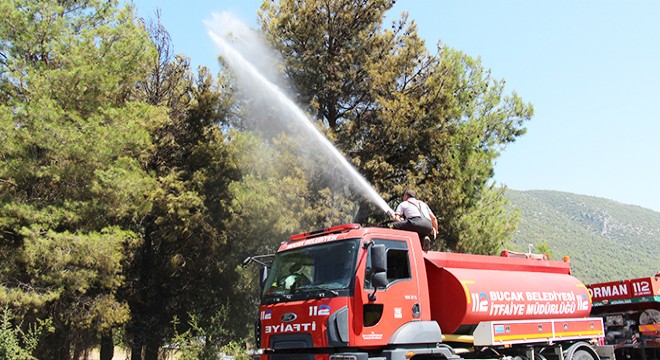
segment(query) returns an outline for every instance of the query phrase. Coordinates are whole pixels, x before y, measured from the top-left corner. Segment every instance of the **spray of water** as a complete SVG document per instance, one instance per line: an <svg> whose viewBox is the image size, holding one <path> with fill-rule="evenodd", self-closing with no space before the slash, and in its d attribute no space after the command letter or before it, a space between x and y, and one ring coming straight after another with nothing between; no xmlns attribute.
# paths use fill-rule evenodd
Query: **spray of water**
<svg viewBox="0 0 660 360"><path fill-rule="evenodd" d="M363 193L367 198L386 213L394 212L375 190L320 131L315 127L307 116L285 93L281 88L274 83L275 79L274 72L269 70L268 66L256 64L272 56L266 56L269 52L256 34L241 22L227 13L213 14L213 21L205 23L210 29L209 34L221 51L228 66L232 69L240 84L246 86L250 92L272 102L288 121L294 122L315 143L320 145L322 152L338 164L344 173ZM269 79L265 74L271 75Z"/></svg>

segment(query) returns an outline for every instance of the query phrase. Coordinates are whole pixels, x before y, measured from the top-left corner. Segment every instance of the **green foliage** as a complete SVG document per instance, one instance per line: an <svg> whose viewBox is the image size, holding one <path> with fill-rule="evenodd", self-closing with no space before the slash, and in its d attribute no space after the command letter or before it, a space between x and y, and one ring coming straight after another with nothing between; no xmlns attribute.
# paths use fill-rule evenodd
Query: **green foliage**
<svg viewBox="0 0 660 360"><path fill-rule="evenodd" d="M200 328L196 318L192 316L188 324L190 328L181 334L178 329L179 321L175 316L172 322L174 335L168 347L171 347L176 354L177 358L181 360L192 360L207 359L209 360L218 359L217 350L214 346L211 346L211 351L207 351L206 338L204 329Z"/></svg>
<svg viewBox="0 0 660 360"><path fill-rule="evenodd" d="M534 253L546 254L549 258L553 259L553 253L551 245L546 241L542 241L535 245L534 246Z"/></svg>
<svg viewBox="0 0 660 360"><path fill-rule="evenodd" d="M232 341L226 345L221 348L221 352L227 355L232 356L234 360L248 360L252 359L252 357L245 348L244 344L237 342Z"/></svg>
<svg viewBox="0 0 660 360"><path fill-rule="evenodd" d="M190 315L188 322L188 328L185 332L181 333L178 328L180 324L178 318L175 317L172 322L174 336L169 343L168 347L173 349L177 359L184 360L196 360L203 359L208 360L219 359L221 354L233 356L237 360L247 360L251 359L243 343L233 341L229 341L223 346L218 342L219 334L225 332L223 323L227 316L218 312L212 321L213 325L207 328L203 328L200 324L196 316ZM221 313L226 313L228 309L223 309Z"/></svg>
<svg viewBox="0 0 660 360"><path fill-rule="evenodd" d="M242 238L257 241L254 248L250 248L251 243L246 243L242 246L251 250L272 251L282 238L302 229L312 229L350 221L350 214L353 204L342 198L340 194L314 182L313 176L318 175L319 169L302 157L291 144L296 140L284 135L276 138L270 143L249 132L232 133L232 147L238 162L237 166L242 172L241 180L231 184L230 188L232 201L230 227L236 230L229 233L240 233ZM265 244L263 239L269 239Z"/></svg>
<svg viewBox="0 0 660 360"><path fill-rule="evenodd" d="M553 258L560 259L569 255L574 275L587 283L619 280L653 275L660 267L660 262L655 252L650 250L660 248L660 214L653 211L600 198L553 191L518 191L508 190L506 196L511 200L511 206L520 209L521 215L520 225L511 244L519 250L527 251L527 244L534 244L537 252L545 252L544 247L552 250Z"/></svg>
<svg viewBox="0 0 660 360"><path fill-rule="evenodd" d="M58 233L51 230L41 234L41 229L24 230L23 260L28 274L32 279L32 285L44 289L51 289L60 296L66 296L68 301L86 306L63 308L53 315L57 320L66 321L70 327L82 331L93 329L102 331L123 323L129 318L128 307L115 299L115 293L122 283L122 261L124 260L123 249L134 247L137 240L133 233L113 228L105 229L99 233L76 234L65 232ZM93 297L89 294L93 292L97 293Z"/></svg>
<svg viewBox="0 0 660 360"><path fill-rule="evenodd" d="M16 320L12 312L9 308L5 308L2 314L2 318L0 324L0 358L8 360L25 360L36 359L33 355L34 350L36 349L40 339L46 330L47 332L51 326L51 321L39 321L38 323L29 325L27 332L23 331L20 326L16 326L12 323Z"/></svg>
<svg viewBox="0 0 660 360"><path fill-rule="evenodd" d="M510 235L514 231L518 218L518 212L514 210L508 211L504 209L508 202L503 196L503 190L492 187L485 189L482 195L482 201L484 204L472 208L463 215L452 218L450 222L458 222L450 227L459 229L458 236L458 242L453 246L449 243L443 244L446 250L456 249L460 252L466 253L483 254L493 254L498 253L501 249L501 245ZM475 241L475 239L482 239L482 241Z"/></svg>

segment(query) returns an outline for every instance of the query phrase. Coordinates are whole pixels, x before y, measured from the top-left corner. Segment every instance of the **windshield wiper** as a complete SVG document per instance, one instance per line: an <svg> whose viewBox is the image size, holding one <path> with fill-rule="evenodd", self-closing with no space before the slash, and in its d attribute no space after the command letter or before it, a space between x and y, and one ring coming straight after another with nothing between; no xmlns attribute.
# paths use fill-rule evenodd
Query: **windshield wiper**
<svg viewBox="0 0 660 360"><path fill-rule="evenodd" d="M310 292L315 292L315 295L320 296L325 296L325 292L327 292L333 295L333 296L337 296L340 294L337 291L332 289L316 285L309 285L305 286L299 287L295 289L294 293L303 292L301 291Z"/></svg>
<svg viewBox="0 0 660 360"><path fill-rule="evenodd" d="M272 304L277 303L283 301L287 301L292 299L292 296L289 294L277 293L279 294L272 294L265 296L263 302L268 304Z"/></svg>

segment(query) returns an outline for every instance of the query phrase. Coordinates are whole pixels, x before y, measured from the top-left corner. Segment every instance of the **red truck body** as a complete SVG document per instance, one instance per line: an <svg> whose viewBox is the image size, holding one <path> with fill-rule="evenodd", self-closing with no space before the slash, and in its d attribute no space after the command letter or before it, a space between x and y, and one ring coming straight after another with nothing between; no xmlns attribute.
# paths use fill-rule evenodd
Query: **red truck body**
<svg viewBox="0 0 660 360"><path fill-rule="evenodd" d="M591 284L587 286L592 297L593 303L592 315L602 317L606 328L606 343L613 345L620 358L660 359L660 273L654 276Z"/></svg>
<svg viewBox="0 0 660 360"><path fill-rule="evenodd" d="M580 281L571 275L569 263L549 260L422 251L417 235L411 232L381 228L363 228L355 223L295 236L280 246L264 285L258 327L263 359L418 359L503 358L510 355L522 358L569 358L594 359L611 356L610 348L595 346L604 336L602 318L589 318L591 303L587 289ZM381 272L379 261L384 258L387 262Z"/></svg>

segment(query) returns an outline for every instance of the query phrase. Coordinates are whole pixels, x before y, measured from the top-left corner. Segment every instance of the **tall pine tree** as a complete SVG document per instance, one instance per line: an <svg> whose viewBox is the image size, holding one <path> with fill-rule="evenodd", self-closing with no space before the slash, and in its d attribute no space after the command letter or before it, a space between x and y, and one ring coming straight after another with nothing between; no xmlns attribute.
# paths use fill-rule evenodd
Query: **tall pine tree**
<svg viewBox="0 0 660 360"><path fill-rule="evenodd" d="M97 342L99 335L129 319L128 304L116 296L124 281L123 271L140 239L139 235L115 222L116 217L142 219L151 208L148 198L157 183L145 170L153 146L150 133L167 118L153 106L129 101L137 80L145 78L147 69L144 65L154 52L146 32L137 24L130 8L119 9L117 1L51 1L10 0L1 2L0 39L0 144L0 255L3 265L0 271L0 302L27 317L52 317L54 330L40 351L40 359L70 359Z"/></svg>
<svg viewBox="0 0 660 360"><path fill-rule="evenodd" d="M209 328L233 297L232 286L238 277L233 266L238 262L231 253L225 229L231 200L228 195L230 182L238 176L221 127L231 104L229 95L222 92L222 83L214 79L204 67L193 74L187 57L173 54L170 37L158 19L146 26L158 53L148 64L151 73L137 84L136 99L158 107L167 114L167 122L150 133L155 144L145 168L155 179L154 191L150 195L150 209L142 219L126 218L122 219L142 240L126 273L127 285L121 293L130 306L131 316L126 329L132 359L156 360L161 346L174 335L172 323L175 318L180 321L179 331L185 331L190 315L196 315L200 327ZM207 338L209 345L225 339Z"/></svg>
<svg viewBox="0 0 660 360"><path fill-rule="evenodd" d="M261 26L271 44L283 54L286 74L298 91L300 103L309 104L309 110L337 142L341 149L366 176L384 198L394 205L407 187L415 188L423 199L429 203L440 219L441 241L433 246L437 248L480 253L493 253L515 230L516 215L504 211L505 198L492 181L494 162L504 147L525 132L524 122L532 117L532 106L524 103L516 94L505 95L502 81L494 80L478 61L454 49L438 45L436 54L430 53L406 14L386 28L382 20L394 2L387 0L309 0L303 1L284 0L277 2L264 1L260 12Z"/></svg>

